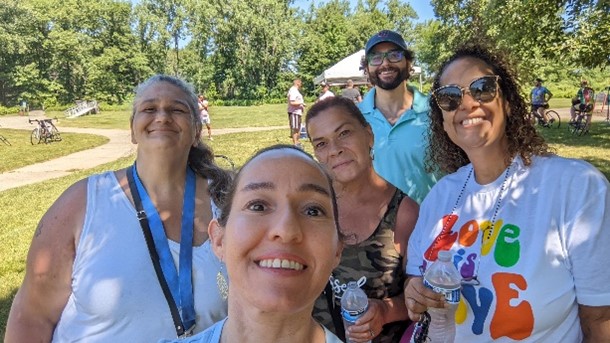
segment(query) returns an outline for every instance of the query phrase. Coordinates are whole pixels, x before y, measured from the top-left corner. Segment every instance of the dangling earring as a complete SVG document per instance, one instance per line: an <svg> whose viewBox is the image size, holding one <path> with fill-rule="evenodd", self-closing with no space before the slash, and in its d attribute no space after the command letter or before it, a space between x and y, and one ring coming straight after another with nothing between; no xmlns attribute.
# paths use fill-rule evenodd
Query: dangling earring
<svg viewBox="0 0 610 343"><path fill-rule="evenodd" d="M372 147L370 147L369 153L371 160L374 160L374 148Z"/></svg>
<svg viewBox="0 0 610 343"><path fill-rule="evenodd" d="M220 260L220 269L217 274L216 278L217 284L218 289L222 299L226 301L228 297L228 292L229 288L228 283L223 273L222 272L224 263Z"/></svg>

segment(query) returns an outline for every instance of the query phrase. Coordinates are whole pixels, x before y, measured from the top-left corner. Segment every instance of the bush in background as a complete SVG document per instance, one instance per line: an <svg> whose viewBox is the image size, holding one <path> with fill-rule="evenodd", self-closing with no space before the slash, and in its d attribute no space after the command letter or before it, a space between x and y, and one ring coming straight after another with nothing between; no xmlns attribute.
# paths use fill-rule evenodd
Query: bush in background
<svg viewBox="0 0 610 343"><path fill-rule="evenodd" d="M0 115L3 115L16 114L19 112L19 108L18 106L10 107L5 107L0 105Z"/></svg>

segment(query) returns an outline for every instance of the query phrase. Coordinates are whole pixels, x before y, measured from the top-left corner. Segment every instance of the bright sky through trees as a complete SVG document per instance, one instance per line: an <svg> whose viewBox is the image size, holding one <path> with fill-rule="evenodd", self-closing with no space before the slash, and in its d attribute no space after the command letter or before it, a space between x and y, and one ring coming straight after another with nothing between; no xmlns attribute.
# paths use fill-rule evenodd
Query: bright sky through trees
<svg viewBox="0 0 610 343"><path fill-rule="evenodd" d="M418 21L421 22L434 18L434 12L429 0L405 0L405 2L409 3L418 15L419 19ZM311 3L313 1L318 5L323 1L316 0L295 0L294 5L295 5L303 9L307 9ZM356 4L358 0L349 0L353 8Z"/></svg>

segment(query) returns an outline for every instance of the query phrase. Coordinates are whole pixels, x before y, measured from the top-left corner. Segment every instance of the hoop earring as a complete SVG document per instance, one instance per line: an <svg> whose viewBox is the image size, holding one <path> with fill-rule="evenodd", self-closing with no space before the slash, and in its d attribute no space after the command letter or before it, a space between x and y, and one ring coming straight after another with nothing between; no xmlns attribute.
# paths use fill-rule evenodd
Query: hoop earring
<svg viewBox="0 0 610 343"><path fill-rule="evenodd" d="M220 269L217 274L216 277L217 285L219 293L222 299L222 300L226 301L228 297L228 293L229 287L227 280L222 272L224 263L223 261L220 261Z"/></svg>

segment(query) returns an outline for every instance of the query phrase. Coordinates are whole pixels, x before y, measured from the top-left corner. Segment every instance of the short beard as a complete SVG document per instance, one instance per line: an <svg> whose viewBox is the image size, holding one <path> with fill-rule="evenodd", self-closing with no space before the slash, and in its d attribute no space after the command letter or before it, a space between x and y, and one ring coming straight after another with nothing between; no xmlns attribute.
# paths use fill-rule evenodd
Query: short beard
<svg viewBox="0 0 610 343"><path fill-rule="evenodd" d="M382 69L378 69L373 73L369 73L370 81L373 85L385 90L392 90L397 88L403 81L407 80L410 76L408 68L387 67ZM381 71L388 70L398 70L397 76L392 80L388 82L381 81L378 75Z"/></svg>

